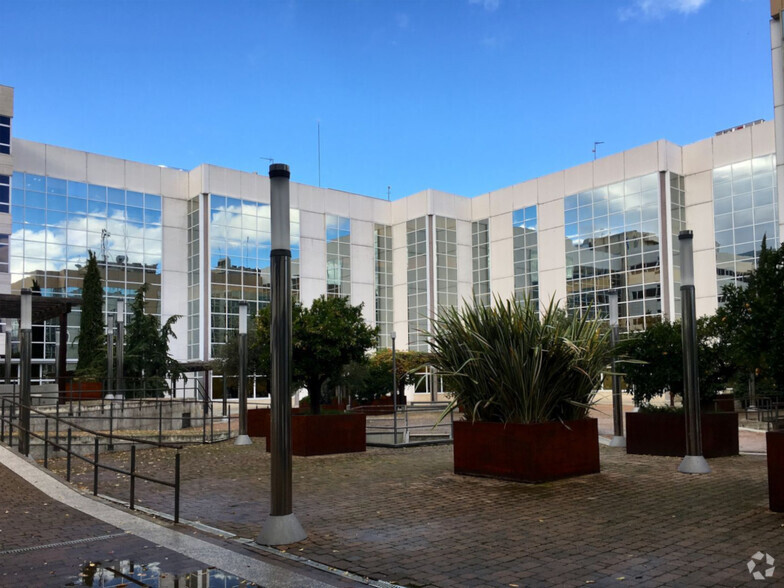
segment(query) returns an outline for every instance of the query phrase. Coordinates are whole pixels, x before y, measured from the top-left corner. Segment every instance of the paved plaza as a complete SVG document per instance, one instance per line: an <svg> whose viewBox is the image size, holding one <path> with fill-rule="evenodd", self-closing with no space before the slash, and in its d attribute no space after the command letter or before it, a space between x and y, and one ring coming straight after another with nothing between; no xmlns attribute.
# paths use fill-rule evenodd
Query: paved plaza
<svg viewBox="0 0 784 588"><path fill-rule="evenodd" d="M753 580L746 565L758 550L784 561L784 515L769 512L765 456L749 455L711 460L712 474L694 477L677 473L679 458L626 455L625 450L602 446L600 474L535 485L453 475L451 445L399 449L371 448L366 453L293 459L295 513L310 535L304 542L283 548L286 552L363 576L412 587L431 586L725 586L764 585ZM260 438L252 446L238 447L228 444L189 447L182 452L182 516L248 539L257 536L269 507L270 459ZM171 513L172 490L142 483L136 487L142 506ZM138 451L140 470L149 474L172 471L173 450ZM123 476L102 472L99 492L127 500L128 486ZM92 483L92 472L82 467L73 479L86 488ZM115 453L110 460L126 465L128 453ZM771 585L780 582L784 572L776 569Z"/></svg>

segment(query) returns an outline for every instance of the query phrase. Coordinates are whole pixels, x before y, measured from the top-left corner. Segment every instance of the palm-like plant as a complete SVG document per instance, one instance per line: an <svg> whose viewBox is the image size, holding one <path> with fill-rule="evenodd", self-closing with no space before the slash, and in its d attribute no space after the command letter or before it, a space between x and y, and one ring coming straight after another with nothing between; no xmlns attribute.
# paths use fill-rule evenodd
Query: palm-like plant
<svg viewBox="0 0 784 588"><path fill-rule="evenodd" d="M609 332L600 321L586 316L568 315L551 300L541 318L533 301L502 300L496 297L492 306L484 306L475 302L460 309L452 307L444 309L434 320L430 339L432 352L431 363L439 375L447 378L454 393L452 405L461 405L467 410L470 419L493 422L529 423L576 420L586 416L602 377L602 373L610 363L612 352Z"/></svg>

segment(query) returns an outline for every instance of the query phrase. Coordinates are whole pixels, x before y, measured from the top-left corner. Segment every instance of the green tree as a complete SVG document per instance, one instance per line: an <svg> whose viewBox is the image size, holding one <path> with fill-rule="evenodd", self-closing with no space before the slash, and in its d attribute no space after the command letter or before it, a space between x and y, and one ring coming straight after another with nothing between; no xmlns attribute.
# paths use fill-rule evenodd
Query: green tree
<svg viewBox="0 0 784 588"><path fill-rule="evenodd" d="M79 334L77 338L78 350L78 360L76 370L76 376L83 379L100 380L105 374L106 355L103 316L103 289L97 259L93 251L88 251L88 260L83 278L82 299Z"/></svg>
<svg viewBox="0 0 784 588"><path fill-rule="evenodd" d="M669 392L672 404L675 395L682 395L684 389L681 323L664 321L651 326L643 332L637 333L622 341L619 346L619 354L628 360L619 364L619 368L624 374L624 378L634 398L635 404L649 403L653 398ZM724 348L721 339L717 336L714 320L704 317L698 320L697 328L700 396L704 399L712 399L718 391L724 388L728 375L728 370Z"/></svg>
<svg viewBox="0 0 784 588"><path fill-rule="evenodd" d="M717 331L725 342L731 359L737 370L735 380L740 383L753 376L759 389L774 391L784 390L784 364L781 360L784 355L784 244L777 249L768 248L766 239L763 239L757 267L748 274L746 285L729 284L722 289L723 303L716 315Z"/></svg>
<svg viewBox="0 0 784 588"><path fill-rule="evenodd" d="M430 354L425 352L415 351L396 351L396 377L399 401L405 399L404 393L407 385L416 385L421 377L422 369L430 362ZM370 358L371 363L379 364L384 371L391 376L392 366L392 354L391 349L381 349L375 355Z"/></svg>
<svg viewBox="0 0 784 588"><path fill-rule="evenodd" d="M160 394L169 388L167 377L177 380L182 372L180 364L169 355L169 339L176 336L173 331L173 326L181 315L171 316L162 326L157 316L145 313L145 300L148 286L145 282L137 291L133 301L130 306L131 318L126 328L125 349L125 373L127 385L141 395Z"/></svg>
<svg viewBox="0 0 784 588"><path fill-rule="evenodd" d="M327 298L323 296L313 301L309 309L298 303L293 304L292 329L293 355L293 387L304 386L308 389L312 414L319 414L322 401L322 389L326 382L339 380L346 366L352 362L364 361L365 352L376 344L377 330L366 324L362 316L362 305L352 306L345 297ZM257 315L256 324L257 334L253 351L260 371L269 375L269 361L270 332L269 309Z"/></svg>

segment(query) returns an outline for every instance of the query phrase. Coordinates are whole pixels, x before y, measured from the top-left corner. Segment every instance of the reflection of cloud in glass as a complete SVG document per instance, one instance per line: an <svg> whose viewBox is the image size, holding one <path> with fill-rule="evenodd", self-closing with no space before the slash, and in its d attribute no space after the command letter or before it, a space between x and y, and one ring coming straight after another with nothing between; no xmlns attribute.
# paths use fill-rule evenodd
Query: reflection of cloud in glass
<svg viewBox="0 0 784 588"><path fill-rule="evenodd" d="M33 225L12 231L11 239L11 273L23 273L24 259L36 259L35 266L37 270L58 271L66 268L75 269L86 262L88 250L94 250L99 256L102 249L102 230L106 229L109 234L105 240L107 258L112 262L121 261L128 263L142 263L149 266L160 266L162 253L162 229L159 223L146 225L142 223L129 221L124 212L117 210L107 219L77 215L70 215L65 219L45 227ZM32 217L32 209L26 209L27 217Z"/></svg>

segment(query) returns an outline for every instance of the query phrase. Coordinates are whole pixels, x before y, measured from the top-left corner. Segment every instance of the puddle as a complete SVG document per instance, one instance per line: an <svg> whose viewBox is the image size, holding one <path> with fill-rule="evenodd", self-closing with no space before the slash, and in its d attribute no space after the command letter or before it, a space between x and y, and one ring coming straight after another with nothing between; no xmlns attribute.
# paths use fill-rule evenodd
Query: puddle
<svg viewBox="0 0 784 588"><path fill-rule="evenodd" d="M79 586L125 588L145 587L156 588L250 588L258 585L215 568L209 568L177 575L162 571L160 562L153 562L145 564L138 564L126 559L118 562L110 562L103 564L99 562L90 562L82 566L81 570L76 579L65 586Z"/></svg>

